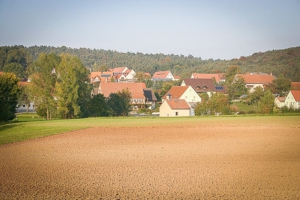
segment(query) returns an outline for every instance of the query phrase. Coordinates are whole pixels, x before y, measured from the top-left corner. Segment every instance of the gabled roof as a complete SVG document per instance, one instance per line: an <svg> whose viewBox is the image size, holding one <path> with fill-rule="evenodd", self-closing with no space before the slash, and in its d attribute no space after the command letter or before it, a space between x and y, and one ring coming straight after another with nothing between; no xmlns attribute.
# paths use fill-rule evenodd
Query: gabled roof
<svg viewBox="0 0 300 200"><path fill-rule="evenodd" d="M197 93L202 92L215 92L216 90L215 84L214 83L212 79L198 79L188 78L183 80L183 82L186 84L184 85L191 86Z"/></svg>
<svg viewBox="0 0 300 200"><path fill-rule="evenodd" d="M170 90L161 98L166 99L167 94L168 95L171 95L171 98L174 99L179 99L188 88L190 86L172 86Z"/></svg>
<svg viewBox="0 0 300 200"><path fill-rule="evenodd" d="M171 71L158 71L157 73L156 71L152 77L154 79L166 79L168 75L170 72Z"/></svg>
<svg viewBox="0 0 300 200"><path fill-rule="evenodd" d="M192 76L195 79L215 79L216 82L220 82L221 79L224 79L224 75L223 73L217 74L213 74L197 73L193 73Z"/></svg>
<svg viewBox="0 0 300 200"><path fill-rule="evenodd" d="M268 84L272 83L272 82L276 77L272 75L266 74L260 74L254 73L256 74L248 73L246 74L236 74L237 77L242 78L243 78L246 84Z"/></svg>
<svg viewBox="0 0 300 200"><path fill-rule="evenodd" d="M300 90L300 82L291 82L291 89L294 90Z"/></svg>
<svg viewBox="0 0 300 200"><path fill-rule="evenodd" d="M286 99L286 97L276 97L276 98L279 102L283 102L284 103Z"/></svg>
<svg viewBox="0 0 300 200"><path fill-rule="evenodd" d="M90 78L94 79L96 76L101 77L101 72L91 72L90 77Z"/></svg>
<svg viewBox="0 0 300 200"><path fill-rule="evenodd" d="M300 90L291 90L291 92L294 98L297 102L300 102Z"/></svg>
<svg viewBox="0 0 300 200"><path fill-rule="evenodd" d="M151 77L151 74L147 72L143 74L145 75L143 76L147 77Z"/></svg>
<svg viewBox="0 0 300 200"><path fill-rule="evenodd" d="M146 88L145 84L143 83L126 83L108 82L101 82L99 87L101 88L100 90L104 97L109 97L110 94L113 93L121 92L124 89L128 89L132 96L132 99L144 99L144 93L143 89Z"/></svg>
<svg viewBox="0 0 300 200"><path fill-rule="evenodd" d="M114 73L124 73L127 69L127 67L119 67L117 68L113 68L112 71Z"/></svg>
<svg viewBox="0 0 300 200"><path fill-rule="evenodd" d="M147 99L150 101L157 101L157 99L152 88L144 88L143 91L144 91L144 95L146 98Z"/></svg>
<svg viewBox="0 0 300 200"><path fill-rule="evenodd" d="M181 76L177 75L175 75L173 76L175 80L180 80L181 78Z"/></svg>
<svg viewBox="0 0 300 200"><path fill-rule="evenodd" d="M185 100L181 99L173 99L169 100L166 100L166 104L167 102L168 104L169 105L171 109L190 109L190 106L189 105Z"/></svg>

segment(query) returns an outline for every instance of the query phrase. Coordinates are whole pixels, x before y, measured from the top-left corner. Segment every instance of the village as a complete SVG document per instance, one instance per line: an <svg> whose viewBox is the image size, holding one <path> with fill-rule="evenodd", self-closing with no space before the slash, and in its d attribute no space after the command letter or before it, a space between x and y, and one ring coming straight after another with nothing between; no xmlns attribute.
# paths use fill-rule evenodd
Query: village
<svg viewBox="0 0 300 200"><path fill-rule="evenodd" d="M146 88L145 83L137 83L135 70L125 67L121 67L117 68L114 68L106 72L91 72L90 77L90 82L93 86L93 90L92 95L102 94L106 97L108 97L110 93L115 93L124 89L128 89L132 95L131 104L133 113L141 107L146 106L151 110L155 109L157 103L159 106L159 112L153 113L163 117L190 116L195 116L194 108L197 103L201 103L201 99L200 94L206 93L210 97L216 93L221 93L227 95L227 91L224 85L226 78L224 73L215 74L197 73L192 73L191 77L182 79L178 76L174 76L171 71L161 71L155 72L152 77L149 73L143 73L144 77L152 80L153 81L181 81L180 86L172 86L168 92L162 97L161 102L159 102L154 93L153 88ZM248 73L244 74L235 74L234 81L240 78L244 80L245 86L248 90L249 93L253 93L257 87L264 88L277 78L273 75L264 73ZM291 88L286 96L278 96L274 95L274 103L276 107L281 108L285 106L289 108L296 109L300 109L300 82L291 82Z"/></svg>

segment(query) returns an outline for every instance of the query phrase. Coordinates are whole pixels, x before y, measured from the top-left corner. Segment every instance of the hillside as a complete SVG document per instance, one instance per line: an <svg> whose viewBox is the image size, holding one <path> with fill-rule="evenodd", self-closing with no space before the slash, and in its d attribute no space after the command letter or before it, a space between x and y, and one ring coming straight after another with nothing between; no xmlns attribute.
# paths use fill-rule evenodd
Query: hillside
<svg viewBox="0 0 300 200"><path fill-rule="evenodd" d="M153 54L133 53L129 52L125 53L109 50L81 48L77 49L65 47L35 46L28 47L18 46L12 47L0 47L0 71L3 70L4 66L8 60L12 60L10 55L10 50L18 48L25 50L28 54L22 54L26 55L28 64L36 59L41 52L48 53L53 53L57 54L66 53L72 54L78 56L86 67L91 68L94 72L100 66L106 66L110 68L125 66L133 69L137 72L148 72L152 74L157 71L166 70L170 70L175 75L180 75L183 77L190 77L192 72L205 73L211 73L226 72L227 68L232 65L236 65L240 67L242 73L247 72L261 72L272 73L276 76L280 76L282 75L294 81L300 81L300 47L296 47L280 50L275 50L264 52L258 52L246 57L242 56L238 59L226 60L215 60L211 59L207 60L203 60L199 57L176 55Z"/></svg>

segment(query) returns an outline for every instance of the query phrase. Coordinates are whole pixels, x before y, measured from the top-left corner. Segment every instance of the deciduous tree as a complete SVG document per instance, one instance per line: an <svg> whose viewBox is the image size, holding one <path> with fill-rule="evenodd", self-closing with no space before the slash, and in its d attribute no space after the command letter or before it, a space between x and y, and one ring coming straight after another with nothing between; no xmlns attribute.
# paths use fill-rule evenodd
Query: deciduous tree
<svg viewBox="0 0 300 200"><path fill-rule="evenodd" d="M7 121L11 120L15 118L16 106L18 102L18 99L20 91L18 83L19 81L15 74L9 73L5 73L1 75L0 76L0 121Z"/></svg>

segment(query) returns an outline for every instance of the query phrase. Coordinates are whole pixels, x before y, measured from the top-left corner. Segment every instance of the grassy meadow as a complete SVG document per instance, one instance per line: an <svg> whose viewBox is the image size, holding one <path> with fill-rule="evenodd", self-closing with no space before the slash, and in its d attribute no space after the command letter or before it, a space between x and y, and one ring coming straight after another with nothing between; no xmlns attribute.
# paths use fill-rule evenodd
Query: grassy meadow
<svg viewBox="0 0 300 200"><path fill-rule="evenodd" d="M148 127L167 126L165 127L175 126L182 128L190 126L194 124L201 125L206 127L208 126L213 128L218 126L218 124L225 124L229 126L237 126L246 128L250 125L256 126L272 126L272 124L282 124L282 126L297 126L300 120L300 116L227 116L195 117L170 118L148 117L118 117L114 118L110 117L104 118L90 118L66 120L56 120L46 121L34 114L20 114L13 122L0 124L0 145L17 142L42 137L63 133L78 130L94 127Z"/></svg>

